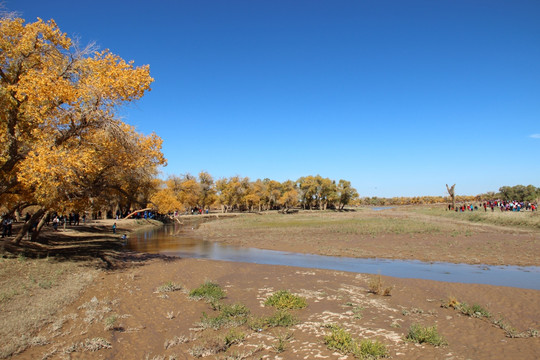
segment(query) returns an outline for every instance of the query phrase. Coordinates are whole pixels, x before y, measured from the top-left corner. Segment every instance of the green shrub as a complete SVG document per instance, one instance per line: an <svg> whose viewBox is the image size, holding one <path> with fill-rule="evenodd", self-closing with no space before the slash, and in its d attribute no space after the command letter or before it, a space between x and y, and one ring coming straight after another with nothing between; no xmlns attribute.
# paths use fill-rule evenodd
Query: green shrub
<svg viewBox="0 0 540 360"><path fill-rule="evenodd" d="M362 359L376 359L388 356L388 351L385 345L377 340L371 341L373 340L365 339L360 342L358 347L359 351L354 355Z"/></svg>
<svg viewBox="0 0 540 360"><path fill-rule="evenodd" d="M198 300L203 299L210 303L217 303L221 299L225 298L225 292L219 285L209 281L208 281L199 287L193 290L189 294L190 298Z"/></svg>
<svg viewBox="0 0 540 360"><path fill-rule="evenodd" d="M418 324L412 324L409 330L408 334L406 336L406 340L417 343L421 344L426 343L436 346L442 346L447 345L446 341L438 332L436 326L428 327L424 327Z"/></svg>
<svg viewBox="0 0 540 360"><path fill-rule="evenodd" d="M278 310L271 316L265 319L265 324L270 327L289 327L294 325L298 322L296 318L286 310Z"/></svg>
<svg viewBox="0 0 540 360"><path fill-rule="evenodd" d="M366 359L376 359L388 356L388 352L386 346L377 340L362 339L359 344L355 339L353 339L350 333L341 327L336 325L330 325L331 332L324 337L325 343L329 349L334 350L346 355L351 353L355 358Z"/></svg>
<svg viewBox="0 0 540 360"><path fill-rule="evenodd" d="M226 326L235 326L242 325L246 323L250 312L248 308L241 304L235 304L231 305L219 305L219 314L213 318L204 312L201 319L200 324L203 328L211 328L216 330Z"/></svg>
<svg viewBox="0 0 540 360"><path fill-rule="evenodd" d="M338 351L343 354L354 353L356 350L357 346L350 333L341 327L336 325L331 325L330 328L331 332L327 335L324 338L325 343L329 349Z"/></svg>
<svg viewBox="0 0 540 360"><path fill-rule="evenodd" d="M491 314L485 309L480 305L476 304L474 304L470 306L466 303L462 303L455 307L458 310L464 314L468 316L482 318L482 317L486 318L490 318Z"/></svg>
<svg viewBox="0 0 540 360"><path fill-rule="evenodd" d="M305 298L295 295L286 290L280 290L272 295L265 301L265 305L269 306L273 306L279 309L301 309L306 307L307 303Z"/></svg>

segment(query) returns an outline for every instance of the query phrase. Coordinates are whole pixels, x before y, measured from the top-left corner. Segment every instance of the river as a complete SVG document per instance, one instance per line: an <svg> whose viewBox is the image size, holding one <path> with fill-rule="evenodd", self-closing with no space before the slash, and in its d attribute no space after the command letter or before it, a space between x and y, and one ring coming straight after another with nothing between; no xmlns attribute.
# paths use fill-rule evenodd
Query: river
<svg viewBox="0 0 540 360"><path fill-rule="evenodd" d="M368 259L359 258L337 257L295 253L225 245L215 242L209 242L189 236L189 232L177 225L171 225L131 234L125 247L137 252L157 253L172 256L209 259L215 260L301 267L305 268L328 269L359 273L378 274L395 277L422 279L451 282L484 284L515 287L540 290L540 266L504 266L457 264L438 262L429 263L413 260Z"/></svg>

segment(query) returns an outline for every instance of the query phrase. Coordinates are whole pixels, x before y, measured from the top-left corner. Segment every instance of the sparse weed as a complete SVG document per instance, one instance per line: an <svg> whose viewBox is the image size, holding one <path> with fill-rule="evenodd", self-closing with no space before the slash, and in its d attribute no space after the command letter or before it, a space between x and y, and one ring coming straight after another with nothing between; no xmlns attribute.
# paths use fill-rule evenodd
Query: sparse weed
<svg viewBox="0 0 540 360"><path fill-rule="evenodd" d="M182 289L182 286L179 284L170 281L158 287L155 292L160 293L172 292L177 291Z"/></svg>
<svg viewBox="0 0 540 360"><path fill-rule="evenodd" d="M277 343L271 345L272 349L277 353L285 352L287 345L293 337L293 335L290 331L285 333L281 333L276 336L277 342Z"/></svg>
<svg viewBox="0 0 540 360"><path fill-rule="evenodd" d="M363 315L362 313L365 308L359 305L353 309L354 316L352 317L355 319L362 319Z"/></svg>
<svg viewBox="0 0 540 360"><path fill-rule="evenodd" d="M438 332L436 326L429 327L425 327L418 324L413 324L409 329L408 333L405 339L412 342L421 344L426 343L436 346L441 346L448 345L446 341Z"/></svg>
<svg viewBox="0 0 540 360"><path fill-rule="evenodd" d="M200 339L199 343L195 345L190 349L188 351L192 356L197 357L204 357L218 354L218 353L227 351L229 347L244 340L245 336L246 335L237 329L231 329L227 334L223 335L218 335L210 336Z"/></svg>
<svg viewBox="0 0 540 360"><path fill-rule="evenodd" d="M177 345L189 342L191 339L185 336L176 336L172 339L168 340L164 343L164 346L165 350Z"/></svg>
<svg viewBox="0 0 540 360"><path fill-rule="evenodd" d="M104 322L105 322L105 329L106 331L111 330L113 330L117 328L117 326L116 326L118 318L119 318L118 315L114 314L106 318Z"/></svg>
<svg viewBox="0 0 540 360"><path fill-rule="evenodd" d="M292 294L287 290L280 290L272 295L263 303L267 306L272 306L278 309L301 309L306 307L307 305L306 299L297 295Z"/></svg>
<svg viewBox="0 0 540 360"><path fill-rule="evenodd" d="M204 329L211 328L216 330L226 326L236 326L245 324L247 322L250 311L247 307L241 304L226 305L220 304L218 308L219 308L219 314L214 317L208 316L204 311L200 321L198 325Z"/></svg>
<svg viewBox="0 0 540 360"><path fill-rule="evenodd" d="M386 296L390 296L393 288L392 286L388 287L384 287L380 273L378 276L374 276L370 279L368 292L378 295Z"/></svg>

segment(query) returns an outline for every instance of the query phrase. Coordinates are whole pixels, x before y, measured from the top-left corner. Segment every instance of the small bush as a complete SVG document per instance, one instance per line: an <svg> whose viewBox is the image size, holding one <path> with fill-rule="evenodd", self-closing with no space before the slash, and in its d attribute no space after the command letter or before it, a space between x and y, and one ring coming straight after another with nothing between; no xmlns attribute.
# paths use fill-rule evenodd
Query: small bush
<svg viewBox="0 0 540 360"><path fill-rule="evenodd" d="M380 273L378 276L372 277L371 277L369 285L369 292L378 295L386 296L390 296L392 291L393 287L384 287Z"/></svg>
<svg viewBox="0 0 540 360"><path fill-rule="evenodd" d="M389 356L385 345L377 340L362 339L359 343L353 339L350 333L341 327L336 325L330 325L331 333L326 335L324 339L325 343L329 349L334 350L346 355L351 353L355 358L366 359L376 359Z"/></svg>
<svg viewBox="0 0 540 360"><path fill-rule="evenodd" d="M324 338L325 343L329 349L338 351L343 354L355 353L356 349L356 344L352 337L350 333L341 327L336 325L331 325L330 328L331 332L327 335Z"/></svg>
<svg viewBox="0 0 540 360"><path fill-rule="evenodd" d="M219 285L209 281L208 281L199 287L193 290L189 294L190 298L198 300L203 299L210 303L216 303L225 297L225 292Z"/></svg>
<svg viewBox="0 0 540 360"><path fill-rule="evenodd" d="M250 312L248 308L241 304L236 304L232 305L219 305L219 314L214 317L208 316L204 311L201 320L199 324L202 328L211 328L216 330L228 326L235 326L242 325L246 323Z"/></svg>
<svg viewBox="0 0 540 360"><path fill-rule="evenodd" d="M470 306L466 303L462 303L455 308L467 316L468 316L480 318L490 318L491 314L485 309L480 305L476 304L474 304Z"/></svg>
<svg viewBox="0 0 540 360"><path fill-rule="evenodd" d="M360 342L358 347L359 351L354 355L362 359L376 359L386 357L388 356L388 351L385 345L377 340L371 341L373 340L365 339Z"/></svg>
<svg viewBox="0 0 540 360"><path fill-rule="evenodd" d="M224 340L227 347L229 347L235 344L242 342L245 338L245 334L241 331L237 329L231 329L225 336Z"/></svg>
<svg viewBox="0 0 540 360"><path fill-rule="evenodd" d="M406 336L406 340L417 343L421 344L426 343L436 346L442 346L447 345L446 341L438 332L436 326L428 327L424 327L418 324L412 324L409 330L408 334Z"/></svg>
<svg viewBox="0 0 540 360"><path fill-rule="evenodd" d="M286 310L278 310L271 316L265 319L265 324L270 327L289 327L294 325L298 322L296 318Z"/></svg>
<svg viewBox="0 0 540 360"><path fill-rule="evenodd" d="M269 306L273 306L279 309L301 309L306 307L307 303L305 298L295 295L286 290L280 290L272 295L265 301L265 305Z"/></svg>

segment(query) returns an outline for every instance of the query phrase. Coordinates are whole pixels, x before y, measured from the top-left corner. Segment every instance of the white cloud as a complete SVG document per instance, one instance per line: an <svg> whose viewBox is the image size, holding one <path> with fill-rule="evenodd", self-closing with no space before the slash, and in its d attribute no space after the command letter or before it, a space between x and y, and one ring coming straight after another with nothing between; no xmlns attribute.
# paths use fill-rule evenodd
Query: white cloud
<svg viewBox="0 0 540 360"><path fill-rule="evenodd" d="M540 139L540 134L533 134L529 136L531 138Z"/></svg>

